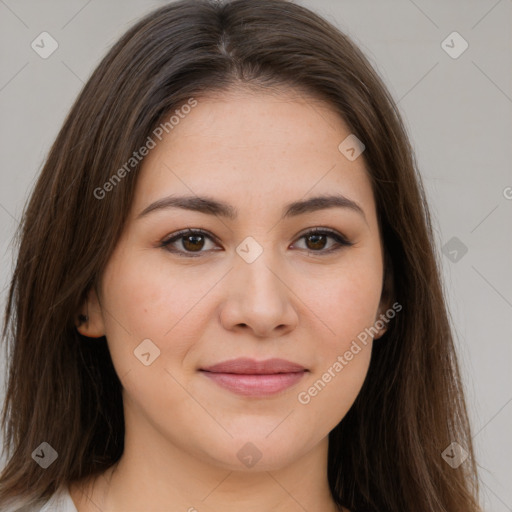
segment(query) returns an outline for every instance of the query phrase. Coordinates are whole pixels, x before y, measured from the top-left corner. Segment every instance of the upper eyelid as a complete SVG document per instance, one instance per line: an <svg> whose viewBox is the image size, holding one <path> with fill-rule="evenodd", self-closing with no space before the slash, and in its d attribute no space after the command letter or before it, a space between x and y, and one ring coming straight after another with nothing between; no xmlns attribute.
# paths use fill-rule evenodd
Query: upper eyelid
<svg viewBox="0 0 512 512"><path fill-rule="evenodd" d="M210 238L218 244L218 239L212 234L207 231L197 228L187 228L174 233L172 233L165 237L162 241L162 243L167 243L174 239L178 239L181 237L188 235L200 234L206 236Z"/></svg>

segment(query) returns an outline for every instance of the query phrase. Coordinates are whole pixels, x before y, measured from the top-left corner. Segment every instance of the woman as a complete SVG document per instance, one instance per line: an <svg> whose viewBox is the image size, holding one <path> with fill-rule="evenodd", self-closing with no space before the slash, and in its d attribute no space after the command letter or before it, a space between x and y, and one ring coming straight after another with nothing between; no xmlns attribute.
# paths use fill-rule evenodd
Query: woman
<svg viewBox="0 0 512 512"><path fill-rule="evenodd" d="M28 205L21 227L19 253L7 303L4 336L10 344L10 364L4 421L10 457L0 479L0 507L10 510L109 511L142 510L367 511L478 512L477 468L423 187L399 113L373 68L348 38L309 10L281 0L236 0L225 4L200 0L174 3L154 11L127 32L102 61L82 91L55 142Z"/></svg>

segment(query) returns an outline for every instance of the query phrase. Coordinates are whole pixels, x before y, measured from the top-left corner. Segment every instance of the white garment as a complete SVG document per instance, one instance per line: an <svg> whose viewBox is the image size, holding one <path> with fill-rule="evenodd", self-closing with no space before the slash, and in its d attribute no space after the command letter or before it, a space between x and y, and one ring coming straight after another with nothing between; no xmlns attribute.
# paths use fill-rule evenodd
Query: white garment
<svg viewBox="0 0 512 512"><path fill-rule="evenodd" d="M30 505L22 505L23 501L19 499L12 503L4 510L1 512L78 512L72 500L67 488L61 488L51 496L49 500Z"/></svg>

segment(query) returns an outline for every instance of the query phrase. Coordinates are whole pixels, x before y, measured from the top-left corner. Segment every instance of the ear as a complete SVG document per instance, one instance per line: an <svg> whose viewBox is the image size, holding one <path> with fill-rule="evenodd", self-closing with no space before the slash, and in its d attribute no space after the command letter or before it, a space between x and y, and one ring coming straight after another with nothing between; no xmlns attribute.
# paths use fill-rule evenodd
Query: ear
<svg viewBox="0 0 512 512"><path fill-rule="evenodd" d="M385 248L384 253L384 270L383 283L381 297L375 323L380 328L378 334L374 336L374 340L379 339L388 329L389 320L385 314L390 309L392 305L394 293L394 275L392 263L389 253Z"/></svg>
<svg viewBox="0 0 512 512"><path fill-rule="evenodd" d="M84 336L94 338L98 338L105 335L105 327L100 302L93 286L88 293L87 298L75 317L75 324L78 332Z"/></svg>
<svg viewBox="0 0 512 512"><path fill-rule="evenodd" d="M379 330L377 334L373 338L374 341L382 337L388 328L388 322L385 312L390 308L384 307L379 307L379 308L374 324Z"/></svg>

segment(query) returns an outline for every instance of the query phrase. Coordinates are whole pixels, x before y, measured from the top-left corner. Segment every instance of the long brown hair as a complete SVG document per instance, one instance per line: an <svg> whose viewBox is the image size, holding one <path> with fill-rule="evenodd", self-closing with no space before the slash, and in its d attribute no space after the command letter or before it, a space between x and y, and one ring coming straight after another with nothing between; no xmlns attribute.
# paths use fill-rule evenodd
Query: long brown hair
<svg viewBox="0 0 512 512"><path fill-rule="evenodd" d="M7 389L2 421L8 461L0 478L0 505L18 494L33 500L49 497L60 486L103 471L118 461L123 452L124 424L120 382L114 370L105 338L87 341L76 331L74 319L89 290L97 285L121 233L132 202L139 164L102 198L98 198L98 191L147 139L162 118L191 98L237 86L261 88L296 87L328 102L366 147L363 157L370 175L386 254L384 293L404 307L375 345L366 381L351 410L329 435L328 480L335 501L353 511L369 509L381 512L474 512L479 510L477 473L464 397L425 194L401 117L385 86L359 49L337 29L307 9L283 0L236 0L229 2L193 0L173 3L152 12L130 29L106 55L80 93L55 141L25 211L18 235L18 255L8 297L3 333L10 363ZM58 453L58 462L43 470L30 456L42 442L48 442ZM467 451L469 458L456 469L447 464L441 454L454 441Z"/></svg>

